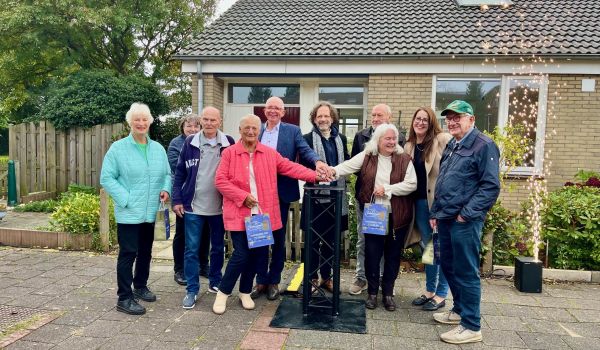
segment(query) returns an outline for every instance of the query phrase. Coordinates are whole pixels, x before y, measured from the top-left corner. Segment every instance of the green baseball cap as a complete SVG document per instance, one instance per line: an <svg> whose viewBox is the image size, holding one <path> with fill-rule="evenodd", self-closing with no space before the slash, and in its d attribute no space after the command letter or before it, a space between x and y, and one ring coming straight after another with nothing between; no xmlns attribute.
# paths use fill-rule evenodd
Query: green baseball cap
<svg viewBox="0 0 600 350"><path fill-rule="evenodd" d="M445 116L449 111L457 112L455 113L463 114L474 115L474 112L472 106L468 103L462 100L456 100L452 102L441 112L441 116Z"/></svg>

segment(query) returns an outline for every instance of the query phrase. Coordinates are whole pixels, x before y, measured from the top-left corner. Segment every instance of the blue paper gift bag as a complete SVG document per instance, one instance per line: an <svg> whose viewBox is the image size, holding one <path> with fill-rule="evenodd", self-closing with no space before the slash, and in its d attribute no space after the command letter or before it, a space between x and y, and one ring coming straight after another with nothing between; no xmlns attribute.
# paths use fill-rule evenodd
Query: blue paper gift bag
<svg viewBox="0 0 600 350"><path fill-rule="evenodd" d="M368 234L385 235L387 231L388 221L388 210L384 205L380 204L371 203L367 203L364 207L362 222L362 234Z"/></svg>
<svg viewBox="0 0 600 350"><path fill-rule="evenodd" d="M247 217L245 219L246 236L247 236L248 245L249 249L270 245L274 243L274 241L271 226L270 219L268 214L260 214Z"/></svg>

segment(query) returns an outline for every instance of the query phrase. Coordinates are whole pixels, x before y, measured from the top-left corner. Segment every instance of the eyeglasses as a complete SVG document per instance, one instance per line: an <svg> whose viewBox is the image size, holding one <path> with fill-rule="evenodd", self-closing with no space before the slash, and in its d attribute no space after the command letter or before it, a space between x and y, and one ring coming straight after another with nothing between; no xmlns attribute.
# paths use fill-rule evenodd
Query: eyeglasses
<svg viewBox="0 0 600 350"><path fill-rule="evenodd" d="M281 108L276 106L268 106L270 107L265 107L265 110L273 110L277 111L282 110L285 108Z"/></svg>
<svg viewBox="0 0 600 350"><path fill-rule="evenodd" d="M414 121L415 124L421 123L424 124L428 124L429 122L428 118L415 118Z"/></svg>
<svg viewBox="0 0 600 350"><path fill-rule="evenodd" d="M446 115L445 120L446 118L446 122L453 121L451 122L455 122L455 123L460 121L461 117L468 116L467 114L453 114L451 115Z"/></svg>

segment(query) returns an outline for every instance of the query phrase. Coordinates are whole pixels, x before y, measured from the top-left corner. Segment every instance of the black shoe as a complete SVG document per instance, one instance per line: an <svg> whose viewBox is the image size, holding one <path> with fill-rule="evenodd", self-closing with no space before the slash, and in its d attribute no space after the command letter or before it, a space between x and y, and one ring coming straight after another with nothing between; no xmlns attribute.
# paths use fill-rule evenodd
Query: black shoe
<svg viewBox="0 0 600 350"><path fill-rule="evenodd" d="M280 293L278 288L278 284L270 284L268 287L267 295L267 299L270 300L274 300L278 299Z"/></svg>
<svg viewBox="0 0 600 350"><path fill-rule="evenodd" d="M186 279L184 277L182 272L175 272L174 277L174 281L178 284L183 286L187 285Z"/></svg>
<svg viewBox="0 0 600 350"><path fill-rule="evenodd" d="M200 267L199 271L199 275L203 277L208 278L209 274L209 270L208 266L202 266L204 267Z"/></svg>
<svg viewBox="0 0 600 350"><path fill-rule="evenodd" d="M424 295L421 295L421 296L417 298L412 301L412 305L419 306L423 305L432 300L432 298L428 298Z"/></svg>
<svg viewBox="0 0 600 350"><path fill-rule="evenodd" d="M256 299L260 297L262 294L266 294L267 290L267 285L261 284L256 284L253 288L252 293L251 291L250 295L252 299Z"/></svg>
<svg viewBox="0 0 600 350"><path fill-rule="evenodd" d="M396 309L396 304L393 298L393 296L383 296L383 302L384 306L387 311L395 311Z"/></svg>
<svg viewBox="0 0 600 350"><path fill-rule="evenodd" d="M136 300L132 298L124 300L119 300L116 307L117 311L132 315L142 315L146 313L146 311L145 307L139 304L138 304Z"/></svg>
<svg viewBox="0 0 600 350"><path fill-rule="evenodd" d="M423 305L422 309L426 311L435 311L443 307L445 307L445 300L443 300L439 303L438 303L433 299L432 299Z"/></svg>
<svg viewBox="0 0 600 350"><path fill-rule="evenodd" d="M136 289L133 292L133 293L135 297L147 302L152 302L156 301L156 295L152 292L146 287L142 287L144 288Z"/></svg>
<svg viewBox="0 0 600 350"><path fill-rule="evenodd" d="M377 306L377 295L368 295L368 297L365 303L366 308L371 309L375 309Z"/></svg>

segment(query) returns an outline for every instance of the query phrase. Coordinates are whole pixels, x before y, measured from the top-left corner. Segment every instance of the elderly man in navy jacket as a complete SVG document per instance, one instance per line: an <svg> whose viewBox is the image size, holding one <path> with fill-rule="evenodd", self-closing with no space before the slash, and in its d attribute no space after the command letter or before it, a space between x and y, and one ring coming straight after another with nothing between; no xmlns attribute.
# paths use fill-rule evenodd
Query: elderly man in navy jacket
<svg viewBox="0 0 600 350"><path fill-rule="evenodd" d="M304 164L315 164L317 172L324 178L329 177L329 168L309 146L303 138L300 127L280 121L285 114L284 101L278 97L271 97L266 102L264 111L267 121L262 127L259 139L261 143L276 150L284 157L294 161L298 155ZM278 190L282 223L283 227L273 233L274 243L271 249L271 263L268 262L268 255L261 257L256 268L257 275L256 284L251 295L254 299L266 292L268 300L276 300L279 295L278 285L280 281L285 259L285 233L290 203L300 199L298 180L283 176L278 176Z"/></svg>
<svg viewBox="0 0 600 350"><path fill-rule="evenodd" d="M441 114L445 116L449 132L454 137L448 144L442 156L430 218L431 227L439 232L441 267L448 281L453 297L454 305L452 310L434 314L434 319L438 322L446 324L455 324L459 326L439 336L447 343L459 344L477 342L482 340L480 328L480 312L481 290L479 270L480 262L481 235L486 214L496 201L500 191L499 170L499 149L493 141L474 127L475 118L472 107L466 102L457 100L449 104Z"/></svg>

